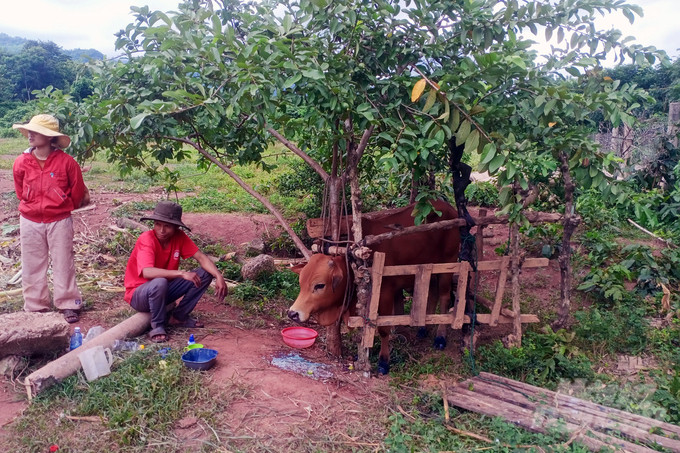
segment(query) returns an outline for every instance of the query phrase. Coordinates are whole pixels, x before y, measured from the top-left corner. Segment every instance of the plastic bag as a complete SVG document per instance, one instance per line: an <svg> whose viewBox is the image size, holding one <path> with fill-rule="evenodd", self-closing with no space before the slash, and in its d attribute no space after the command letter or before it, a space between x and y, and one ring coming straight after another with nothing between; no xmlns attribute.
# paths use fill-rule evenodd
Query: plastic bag
<svg viewBox="0 0 680 453"><path fill-rule="evenodd" d="M83 339L83 344L85 344L94 338L100 335L106 331L102 326L95 326L91 328L90 328L87 333L85 337Z"/></svg>

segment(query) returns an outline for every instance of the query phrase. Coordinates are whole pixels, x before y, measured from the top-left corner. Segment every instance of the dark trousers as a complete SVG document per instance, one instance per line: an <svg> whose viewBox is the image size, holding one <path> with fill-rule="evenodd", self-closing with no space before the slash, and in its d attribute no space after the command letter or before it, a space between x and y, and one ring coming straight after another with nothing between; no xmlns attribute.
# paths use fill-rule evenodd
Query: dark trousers
<svg viewBox="0 0 680 453"><path fill-rule="evenodd" d="M212 281L213 276L200 267L192 271L198 274L201 280L201 285L197 288L193 282L180 278L176 278L169 280L165 278L155 278L138 287L134 292L131 301L131 307L140 312L150 312L152 316L151 321L152 328L165 326L167 313L166 306L183 296L182 300L172 313L174 318L181 322L187 320L189 315Z"/></svg>

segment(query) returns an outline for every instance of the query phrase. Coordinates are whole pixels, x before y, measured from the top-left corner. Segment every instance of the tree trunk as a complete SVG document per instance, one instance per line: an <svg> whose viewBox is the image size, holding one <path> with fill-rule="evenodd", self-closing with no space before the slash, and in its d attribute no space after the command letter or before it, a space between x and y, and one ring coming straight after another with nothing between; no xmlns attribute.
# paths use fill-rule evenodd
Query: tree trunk
<svg viewBox="0 0 680 453"><path fill-rule="evenodd" d="M197 143L187 139L175 137L164 137L166 138L189 144L195 148L201 154L216 165L225 172L247 192L259 201L276 217L280 224L289 235L304 257L308 259L311 257L311 252L293 230L280 212L264 197L242 180L226 165L221 162L214 156L204 149Z"/></svg>
<svg viewBox="0 0 680 453"><path fill-rule="evenodd" d="M373 125L364 132L358 148L354 143L348 143L348 177L350 185L353 216L352 230L355 243L360 242L363 237L362 224L362 209L361 192L359 181L358 166L365 148L373 130ZM356 259L352 264L355 279L357 300L357 314L365 319L367 319L372 289L369 270L366 262L362 260ZM369 349L362 347L361 341L358 346L358 350L356 366L357 370L366 372L370 372Z"/></svg>
<svg viewBox="0 0 680 453"><path fill-rule="evenodd" d="M520 302L519 266L519 226L516 222L510 225L510 234L511 238L510 243L511 250L512 294L512 309L515 314L513 322L513 334L508 336L507 347L521 347L522 341L522 334Z"/></svg>
<svg viewBox="0 0 680 453"><path fill-rule="evenodd" d="M569 318L570 310L571 268L571 248L570 243L572 235L579 223L579 218L575 215L574 210L573 195L575 187L570 174L567 154L563 152L560 154L561 166L561 170L565 188L565 211L563 219L563 237L562 246L558 260L559 262L561 279L560 286L560 300L557 312L557 318L552 327L556 329L566 326Z"/></svg>
<svg viewBox="0 0 680 453"><path fill-rule="evenodd" d="M339 161L337 144L333 149L333 153L332 170L330 178L327 180L329 197L328 203L329 203L332 239L337 247L340 237L341 208L339 199L339 195L341 182L338 176L338 171ZM326 342L327 352L336 357L342 357L340 328L341 316L336 322L331 325L326 327Z"/></svg>
<svg viewBox="0 0 680 453"><path fill-rule="evenodd" d="M674 102L669 105L668 123L667 134L671 136L670 139L674 146L678 147L678 139L677 135L678 131L678 124L680 121L680 102Z"/></svg>

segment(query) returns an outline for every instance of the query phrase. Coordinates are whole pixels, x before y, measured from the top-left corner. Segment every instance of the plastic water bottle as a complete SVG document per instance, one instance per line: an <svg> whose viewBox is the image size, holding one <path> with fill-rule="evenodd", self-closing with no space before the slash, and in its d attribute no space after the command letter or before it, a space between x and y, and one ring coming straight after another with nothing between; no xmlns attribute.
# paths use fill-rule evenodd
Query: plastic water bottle
<svg viewBox="0 0 680 453"><path fill-rule="evenodd" d="M144 349L144 345L140 345L137 341L131 341L115 340L113 344L113 351L134 351Z"/></svg>
<svg viewBox="0 0 680 453"><path fill-rule="evenodd" d="M194 335L192 334L191 334L188 342L187 343L188 346L194 345L195 343Z"/></svg>
<svg viewBox="0 0 680 453"><path fill-rule="evenodd" d="M70 339L70 350L73 350L81 346L83 341L83 337L81 332L80 327L75 327L74 332Z"/></svg>

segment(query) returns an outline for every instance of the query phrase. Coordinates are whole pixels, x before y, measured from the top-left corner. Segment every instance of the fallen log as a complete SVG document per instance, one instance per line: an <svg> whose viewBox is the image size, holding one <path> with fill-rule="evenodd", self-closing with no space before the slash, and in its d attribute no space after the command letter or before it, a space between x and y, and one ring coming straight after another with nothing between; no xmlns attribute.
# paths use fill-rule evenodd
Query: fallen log
<svg viewBox="0 0 680 453"><path fill-rule="evenodd" d="M619 448L632 453L652 453L654 450L586 428L563 420L551 419L541 414L536 414L530 410L526 409L459 387L454 387L448 390L449 403L462 408L493 417L499 416L512 423L530 431L540 433L561 432L566 436L577 433L575 439L593 451L599 451L604 448Z"/></svg>
<svg viewBox="0 0 680 453"><path fill-rule="evenodd" d="M0 315L0 358L10 355L27 356L61 351L68 346L70 332L69 327L62 314L54 312L45 313L29 312L24 311Z"/></svg>
<svg viewBox="0 0 680 453"><path fill-rule="evenodd" d="M659 445L680 453L680 441L647 432L651 429L649 425L613 420L608 418L609 413L604 406L599 406L603 409L596 414L578 407L570 407L566 405L555 404L553 399L547 397L541 398L532 394L531 400L525 392L512 391L505 385L497 385L476 377L461 384L463 387L472 385L473 391L495 399L513 404L556 419L562 419L580 426L586 425L591 428L601 431L610 432L617 432L630 439L652 445Z"/></svg>
<svg viewBox="0 0 680 453"><path fill-rule="evenodd" d="M122 228L134 229L139 230L143 232L148 231L150 228L146 225L128 218L121 217L117 221L117 225Z"/></svg>
<svg viewBox="0 0 680 453"><path fill-rule="evenodd" d="M44 390L74 374L81 366L78 355L82 352L93 347L100 346L107 348L112 348L114 341L139 336L150 327L150 313L143 313L139 312L78 348L60 357L26 377L24 382L29 400Z"/></svg>
<svg viewBox="0 0 680 453"><path fill-rule="evenodd" d="M673 433L680 437L680 426L675 425L601 405L545 389L536 387L506 378L488 373L481 372L479 377L489 380L496 381L511 389L517 389L534 397L552 401L554 405L563 405L573 407L586 412L594 414L598 414L607 413L613 420L632 425L637 426L648 431L654 429L660 429L664 432L669 433Z"/></svg>

